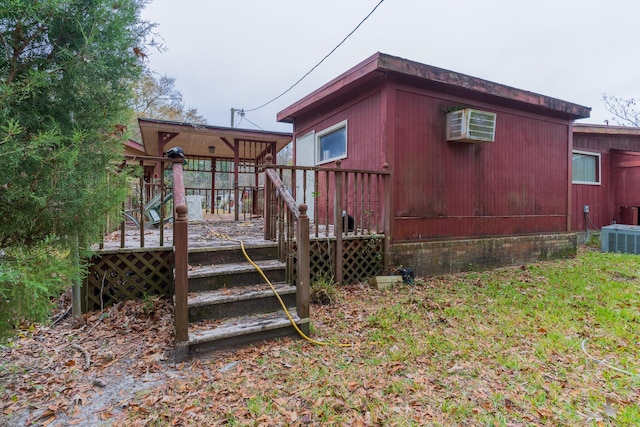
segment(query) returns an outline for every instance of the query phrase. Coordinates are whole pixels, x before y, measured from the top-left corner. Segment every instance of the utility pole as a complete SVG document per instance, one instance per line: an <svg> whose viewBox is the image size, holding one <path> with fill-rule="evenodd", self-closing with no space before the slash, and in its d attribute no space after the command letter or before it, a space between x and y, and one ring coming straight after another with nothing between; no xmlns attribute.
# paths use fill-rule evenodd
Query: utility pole
<svg viewBox="0 0 640 427"><path fill-rule="evenodd" d="M235 127L234 126L234 116L235 110L232 106L231 111L231 118L230 122L231 124L231 128Z"/></svg>

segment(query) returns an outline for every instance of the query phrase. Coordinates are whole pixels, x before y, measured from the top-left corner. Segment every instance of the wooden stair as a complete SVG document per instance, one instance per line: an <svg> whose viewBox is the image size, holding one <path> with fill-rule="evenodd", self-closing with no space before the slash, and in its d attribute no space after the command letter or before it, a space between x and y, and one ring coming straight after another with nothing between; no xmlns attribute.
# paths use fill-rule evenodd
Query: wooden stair
<svg viewBox="0 0 640 427"><path fill-rule="evenodd" d="M190 356L201 352L220 349L278 337L298 335L269 285L254 267L247 261L239 245L213 248L197 248L189 250L188 293L188 313L189 327L188 352ZM305 334L309 334L309 319L300 319L296 312L296 287L285 282L285 264L277 260L277 246L274 242L246 244L245 249L251 259L258 265L273 284L295 322Z"/></svg>

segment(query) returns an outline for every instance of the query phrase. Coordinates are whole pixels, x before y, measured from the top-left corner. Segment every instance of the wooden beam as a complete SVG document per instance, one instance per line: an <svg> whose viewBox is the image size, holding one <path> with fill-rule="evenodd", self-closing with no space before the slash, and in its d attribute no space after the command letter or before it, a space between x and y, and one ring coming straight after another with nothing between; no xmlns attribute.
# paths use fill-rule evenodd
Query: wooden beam
<svg viewBox="0 0 640 427"><path fill-rule="evenodd" d="M172 140L177 136L179 135L179 133L167 132L163 132L159 131L158 134L158 154L159 156L163 156L163 154L164 146Z"/></svg>
<svg viewBox="0 0 640 427"><path fill-rule="evenodd" d="M232 150L234 150L235 147L233 143L229 142L225 137L220 137L221 140Z"/></svg>

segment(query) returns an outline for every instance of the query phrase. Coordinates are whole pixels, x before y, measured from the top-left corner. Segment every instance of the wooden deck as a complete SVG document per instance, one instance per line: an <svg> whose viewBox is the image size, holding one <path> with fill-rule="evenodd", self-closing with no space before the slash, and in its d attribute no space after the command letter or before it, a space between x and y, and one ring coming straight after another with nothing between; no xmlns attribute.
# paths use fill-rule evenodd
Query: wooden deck
<svg viewBox="0 0 640 427"><path fill-rule="evenodd" d="M189 237L189 248L196 248L230 246L237 245L238 241L232 241L227 238L242 240L246 245L267 243L264 239L264 219L260 217L249 218L245 220L233 221L233 214L205 214L203 220L189 221L188 227ZM165 224L163 231L163 245L160 244L160 228L146 225L144 231L144 245L141 245L140 230L132 223L127 223L125 227L125 248L129 249L145 247L146 248L169 247L173 246L173 223ZM105 236L103 249L108 250L121 248L121 230L117 230Z"/></svg>
<svg viewBox="0 0 640 427"><path fill-rule="evenodd" d="M233 221L234 214L203 214L203 220L189 221L188 226L189 237L188 244L189 249L199 248L222 247L238 245L238 240L242 240L245 245L259 245L272 242L264 239L264 217L241 217L239 221ZM173 246L173 222L165 224L163 232L163 245L160 244L160 228L145 224L144 235L144 245L141 245L140 230L131 222L127 222L125 228L125 240L124 249L169 247ZM311 241L318 237L326 240L328 235L331 239L335 239L333 225L318 225L318 230L312 222L310 228L310 235ZM103 250L112 250L121 249L121 230L119 229L108 234L104 237ZM350 231L348 235L352 238L369 238L371 234L362 230ZM228 240L228 236L236 241Z"/></svg>

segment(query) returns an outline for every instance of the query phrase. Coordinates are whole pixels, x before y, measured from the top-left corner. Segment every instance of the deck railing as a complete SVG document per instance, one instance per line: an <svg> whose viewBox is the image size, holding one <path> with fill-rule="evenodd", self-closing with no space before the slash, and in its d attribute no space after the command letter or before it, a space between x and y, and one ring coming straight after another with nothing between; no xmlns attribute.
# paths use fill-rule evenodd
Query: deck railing
<svg viewBox="0 0 640 427"><path fill-rule="evenodd" d="M300 245L295 245L293 239L300 234L300 229L296 230L298 210L296 203L309 207L308 216L311 222L310 234L315 237L335 240L335 250L332 255L333 279L336 283L343 283L343 239L350 237L370 237L374 235L383 238L383 263L385 271L390 265L389 247L390 223L390 194L388 181L390 174L387 163L383 165L383 170L379 171L343 169L340 160L336 162L336 168L292 166L273 164L273 158L267 154L264 165L265 177L264 205L265 209L265 240L278 241L281 259L287 262L288 269L293 269L294 246L300 257Z"/></svg>
<svg viewBox="0 0 640 427"><path fill-rule="evenodd" d="M139 231L139 248L145 248L145 228L152 224L159 229L159 246L164 246L164 225L174 218L173 210L180 204L175 202L176 171L174 167L173 190L165 184L164 171L170 165L180 164L180 183L182 190L182 198L185 199L186 194L182 177L182 166L183 160L179 158L175 159L163 157L145 156L124 156L128 166L139 166L142 170L146 166L154 166L161 171L156 182L145 182L145 173L141 173L135 186L135 194L131 194L122 207L123 215L119 223L120 248L126 248L126 230L133 228ZM100 249L105 245L101 242ZM154 217L150 222L150 215ZM157 203L153 201L157 198ZM187 200L183 200L184 205Z"/></svg>
<svg viewBox="0 0 640 427"><path fill-rule="evenodd" d="M155 243L155 236L151 245L156 246L165 246L165 225L174 219L172 212L177 205L174 200L174 179L166 179L164 171L172 164L176 162L182 162L182 159L172 159L164 157L144 156L125 156L126 164L130 166L138 166L142 169L152 167L156 172L153 176L143 173L132 185L132 190L122 207L123 215L119 223L110 225L107 234L117 228L119 232L119 248L132 247L131 242L127 243L125 237L127 233L139 236L135 246L141 248L150 246L145 237L145 228L153 227L159 231L159 241ZM208 214L227 215L237 213L237 220L248 220L263 216L264 190L262 186L254 185L252 186L237 186L237 188L219 188L207 189L184 186L185 194L187 201L192 196L200 196L200 207ZM234 201L237 192L239 201ZM100 250L105 246L101 243Z"/></svg>
<svg viewBox="0 0 640 427"><path fill-rule="evenodd" d="M298 316L303 319L309 317L310 273L310 247L309 240L310 236L309 219L307 215L307 207L304 203L298 206L291 195L286 189L277 171L273 168L271 155L267 155L267 165L265 165L265 240L277 240L279 257L286 264L286 278L289 283L295 283L296 289L296 308ZM294 238L296 243L295 250L297 257L296 270L294 274Z"/></svg>

